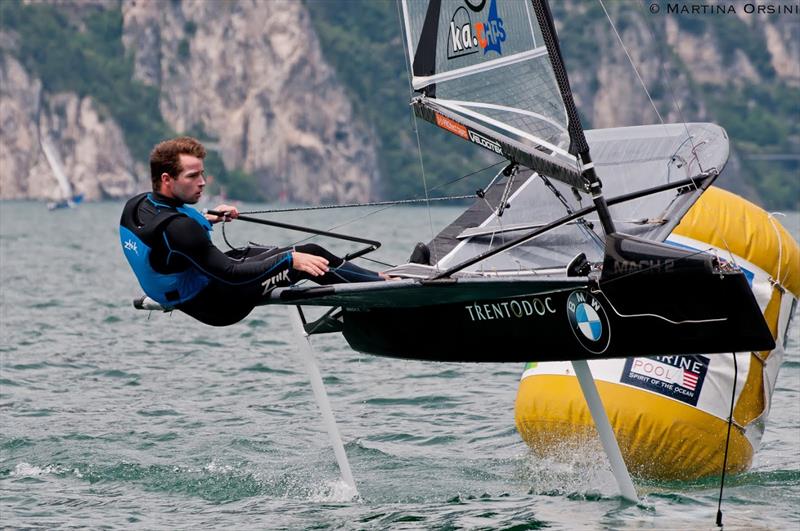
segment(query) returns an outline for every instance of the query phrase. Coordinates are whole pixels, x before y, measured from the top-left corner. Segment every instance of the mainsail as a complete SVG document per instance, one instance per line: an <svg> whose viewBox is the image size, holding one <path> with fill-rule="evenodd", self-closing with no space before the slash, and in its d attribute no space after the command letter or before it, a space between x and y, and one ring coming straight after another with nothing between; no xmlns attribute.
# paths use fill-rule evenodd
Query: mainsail
<svg viewBox="0 0 800 531"><path fill-rule="evenodd" d="M491 151L576 187L585 188L581 165L571 147L569 113L553 69L551 55L558 53L557 46L549 51L539 22L550 19L545 6L527 1L469 0L402 0L407 48L412 75L412 87L422 94L412 102L416 114L446 130Z"/></svg>

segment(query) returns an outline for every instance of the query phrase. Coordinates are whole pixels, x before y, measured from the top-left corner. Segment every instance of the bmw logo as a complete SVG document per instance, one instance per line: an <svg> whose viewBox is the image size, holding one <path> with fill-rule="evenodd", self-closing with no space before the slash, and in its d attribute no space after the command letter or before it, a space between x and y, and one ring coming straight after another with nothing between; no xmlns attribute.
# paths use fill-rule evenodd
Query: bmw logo
<svg viewBox="0 0 800 531"><path fill-rule="evenodd" d="M579 290L571 293L567 300L567 314L575 337L586 350L595 354L602 354L607 348L610 341L610 330L609 321L605 311L599 300L586 290Z"/></svg>

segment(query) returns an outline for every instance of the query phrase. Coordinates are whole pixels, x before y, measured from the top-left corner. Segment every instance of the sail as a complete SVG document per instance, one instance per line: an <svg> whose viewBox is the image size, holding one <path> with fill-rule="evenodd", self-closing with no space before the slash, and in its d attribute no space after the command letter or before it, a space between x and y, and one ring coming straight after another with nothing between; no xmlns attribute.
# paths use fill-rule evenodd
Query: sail
<svg viewBox="0 0 800 531"><path fill-rule="evenodd" d="M40 144L47 160L57 180L64 199L70 201L73 197L73 193L71 185L63 169L63 166L56 150L48 136L42 134L40 137Z"/></svg>
<svg viewBox="0 0 800 531"><path fill-rule="evenodd" d="M537 8L532 2L519 0L402 0L407 49L413 88L423 95L412 101L417 115L448 131L491 151L575 186L584 187L576 156L570 153L569 116L557 82L539 22L550 15L535 12Z"/></svg>

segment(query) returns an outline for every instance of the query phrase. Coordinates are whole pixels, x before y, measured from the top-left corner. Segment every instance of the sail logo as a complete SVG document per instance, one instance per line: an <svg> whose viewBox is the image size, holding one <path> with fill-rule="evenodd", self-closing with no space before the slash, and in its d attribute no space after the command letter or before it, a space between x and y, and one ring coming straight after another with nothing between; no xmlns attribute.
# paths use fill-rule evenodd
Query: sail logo
<svg viewBox="0 0 800 531"><path fill-rule="evenodd" d="M662 356L627 358L620 382L637 387L675 399L693 406L697 405L699 397L708 369L710 359L704 356L697 355L693 356L668 355Z"/></svg>
<svg viewBox="0 0 800 531"><path fill-rule="evenodd" d="M465 139L469 138L467 131L467 128L463 125L440 114L436 112L435 117L435 121L437 126L461 137Z"/></svg>
<svg viewBox="0 0 800 531"><path fill-rule="evenodd" d="M502 54L502 43L506 41L507 36L502 18L497 15L496 0L491 0L487 20L473 23L469 11L462 6L458 7L451 18L448 33L448 49L447 58L452 59L477 53L483 50L484 55L491 51ZM471 11L481 11L485 5L485 0L475 7L466 0L465 1Z"/></svg>
<svg viewBox="0 0 800 531"><path fill-rule="evenodd" d="M129 239L128 240L124 242L124 249L129 251L133 251L138 257L138 248L137 244L133 240Z"/></svg>
<svg viewBox="0 0 800 531"><path fill-rule="evenodd" d="M503 155L502 149L501 145L497 142L483 136L472 130L468 130L470 141L494 152L499 155Z"/></svg>
<svg viewBox="0 0 800 531"><path fill-rule="evenodd" d="M600 354L606 350L610 342L610 326L606 312L599 300L586 290L581 290L572 292L567 300L567 315L573 332L576 338L585 349L595 354Z"/></svg>

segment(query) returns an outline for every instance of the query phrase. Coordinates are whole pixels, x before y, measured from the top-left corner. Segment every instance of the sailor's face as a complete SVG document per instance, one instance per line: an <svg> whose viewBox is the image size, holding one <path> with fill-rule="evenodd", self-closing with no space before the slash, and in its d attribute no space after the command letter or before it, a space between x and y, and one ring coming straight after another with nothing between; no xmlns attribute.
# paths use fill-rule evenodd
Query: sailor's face
<svg viewBox="0 0 800 531"><path fill-rule="evenodd" d="M182 170L176 178L169 178L164 181L166 189L161 191L166 195L173 197L182 201L188 204L194 204L198 202L206 185L203 160L191 155L183 154L179 155Z"/></svg>

